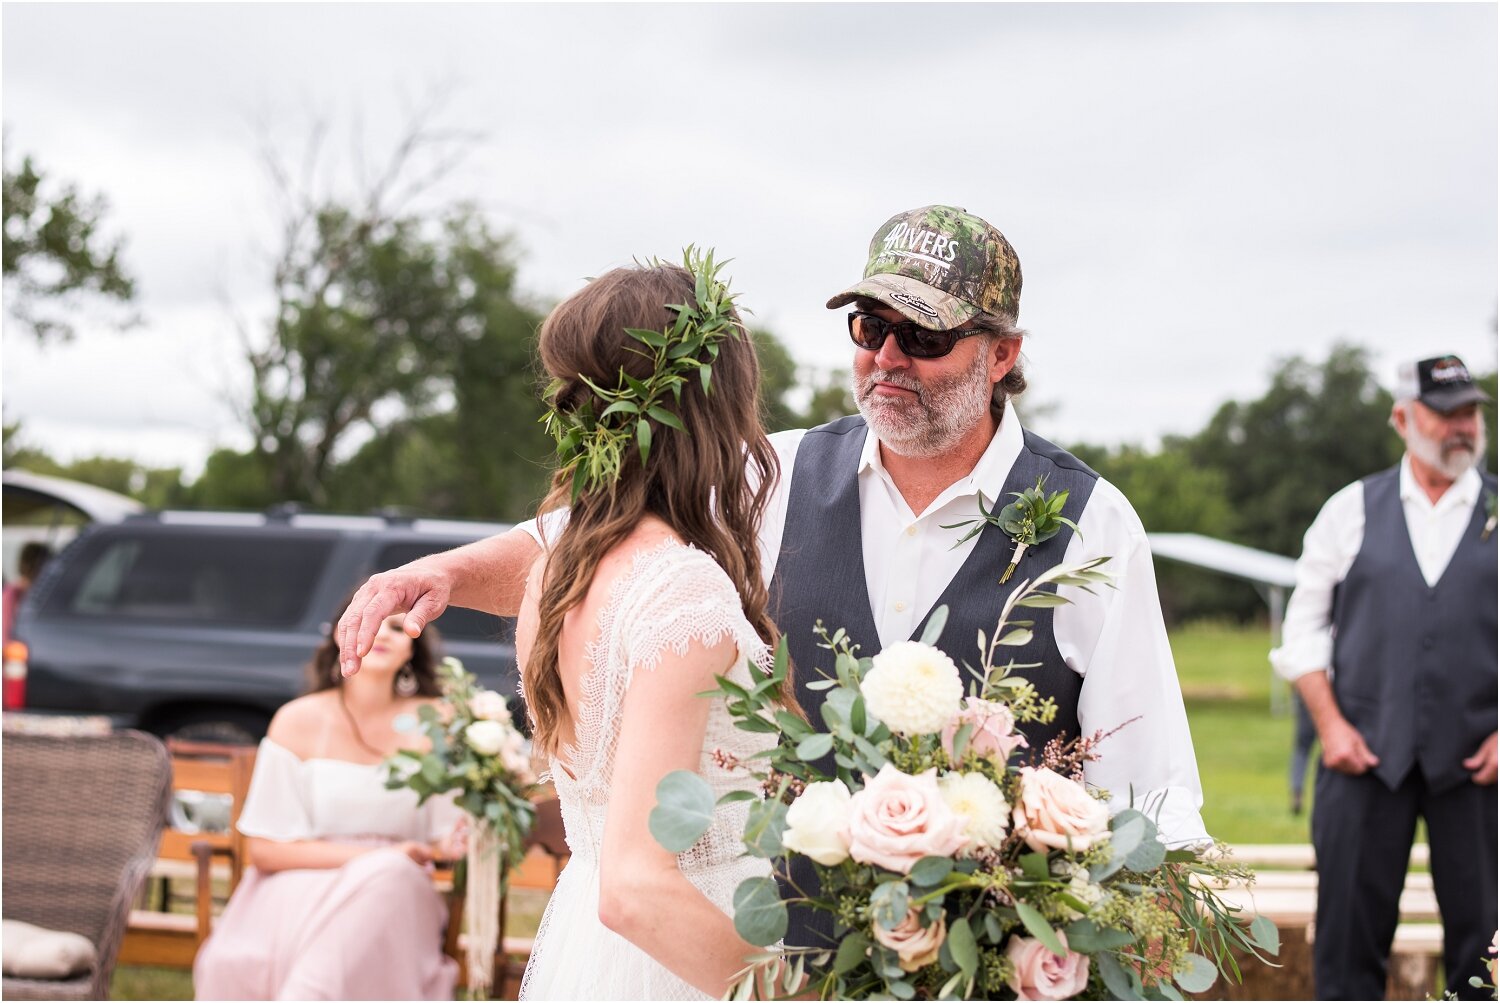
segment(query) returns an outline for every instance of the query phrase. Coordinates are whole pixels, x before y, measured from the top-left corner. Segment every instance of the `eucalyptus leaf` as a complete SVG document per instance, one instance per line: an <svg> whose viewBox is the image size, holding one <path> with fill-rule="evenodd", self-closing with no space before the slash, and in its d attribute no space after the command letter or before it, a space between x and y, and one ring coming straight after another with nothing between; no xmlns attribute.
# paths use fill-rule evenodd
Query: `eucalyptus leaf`
<svg viewBox="0 0 1500 1003"><path fill-rule="evenodd" d="M922 887L929 887L937 885L952 872L954 864L951 858L940 856L927 856L918 860L912 867L908 875L909 880L915 885Z"/></svg>
<svg viewBox="0 0 1500 1003"><path fill-rule="evenodd" d="M840 944L834 961L833 968L834 973L838 975L844 975L857 967L865 960L870 944L869 940L861 933L849 933Z"/></svg>
<svg viewBox="0 0 1500 1003"><path fill-rule="evenodd" d="M893 929L906 919L909 908L909 886L903 881L886 881L877 887L870 897L870 913L875 922L885 929Z"/></svg>
<svg viewBox="0 0 1500 1003"><path fill-rule="evenodd" d="M777 799L768 799L752 803L746 818L743 839L747 848L753 855L769 859L784 853L783 838L786 828L786 817L789 806Z"/></svg>
<svg viewBox="0 0 1500 1003"><path fill-rule="evenodd" d="M1065 958L1067 953L1056 933L1039 910L1023 901L1016 899L1015 908L1022 923L1030 934L1038 940L1055 955L1060 958Z"/></svg>
<svg viewBox="0 0 1500 1003"><path fill-rule="evenodd" d="M960 917L948 926L946 943L954 960L966 977L973 977L977 970L979 962L978 944L967 919Z"/></svg>
<svg viewBox="0 0 1500 1003"><path fill-rule="evenodd" d="M1256 916L1249 925L1249 935L1254 945L1269 954L1275 955L1279 954L1280 944L1279 931L1273 920L1265 916Z"/></svg>
<svg viewBox="0 0 1500 1003"><path fill-rule="evenodd" d="M1045 881L1051 877L1048 865L1048 858L1046 854L1033 852L1022 855L1018 862L1024 876L1033 881Z"/></svg>
<svg viewBox="0 0 1500 1003"><path fill-rule="evenodd" d="M703 777L689 770L676 770L667 774L657 786L657 805L651 810L648 820L649 829L659 844L670 852L679 853L686 851L703 835L711 823L715 799L711 788Z"/></svg>
<svg viewBox="0 0 1500 1003"><path fill-rule="evenodd" d="M828 754L832 750L833 736L826 733L814 733L800 742L797 746L796 751L798 758L809 762L817 760Z"/></svg>
<svg viewBox="0 0 1500 1003"><path fill-rule="evenodd" d="M936 646L949 617L949 607L945 603L935 608L927 621L920 638L921 643L930 646Z"/></svg>
<svg viewBox="0 0 1500 1003"><path fill-rule="evenodd" d="M1199 954L1190 952L1184 955L1173 974L1174 981L1186 993L1201 993L1207 991L1218 978L1218 969L1209 959Z"/></svg>
<svg viewBox="0 0 1500 1003"><path fill-rule="evenodd" d="M1064 931L1066 935L1069 949L1082 953L1093 954L1103 951L1112 951L1127 946L1135 940L1135 936L1128 931L1116 928L1104 927L1088 919L1080 919L1068 925Z"/></svg>
<svg viewBox="0 0 1500 1003"><path fill-rule="evenodd" d="M1116 1000L1141 1000L1144 996L1134 987L1134 981L1113 953L1103 952L1093 956L1106 987Z"/></svg>
<svg viewBox="0 0 1500 1003"><path fill-rule="evenodd" d="M788 916L786 906L782 900L775 879L769 875L746 879L736 888L733 904L735 930L745 941L757 946L769 945L784 937L788 926Z"/></svg>

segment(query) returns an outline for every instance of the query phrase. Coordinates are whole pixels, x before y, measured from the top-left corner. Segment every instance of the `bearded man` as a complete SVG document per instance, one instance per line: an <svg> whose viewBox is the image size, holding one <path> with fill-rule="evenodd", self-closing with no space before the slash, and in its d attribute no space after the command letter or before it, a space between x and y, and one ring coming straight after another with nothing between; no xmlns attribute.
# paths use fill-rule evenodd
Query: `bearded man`
<svg viewBox="0 0 1500 1003"><path fill-rule="evenodd" d="M812 628L817 620L844 630L865 656L920 634L932 610L946 603L950 613L938 645L960 661L980 662L974 643L980 628L992 634L1008 591L1054 566L1106 556L1115 587L1089 594L1073 587L1059 590L1072 604L1025 611L1033 623L1028 644L1005 651L1058 710L1051 724L1023 727L1034 756L1050 741L1113 731L1084 770L1088 783L1109 792L1112 812L1134 805L1154 818L1169 846L1205 844L1201 784L1142 523L1123 495L1079 460L1023 428L1009 401L1024 390L1017 319L1022 275L1015 251L998 229L960 208L929 206L897 214L876 230L861 280L828 301L829 309L854 304L845 322L855 346L851 385L860 413L814 429L774 434L781 474L761 525L760 544L772 611L800 677L799 698L814 723L824 694L806 686L832 667ZM519 605L521 579L542 546L543 534L528 526L376 576L356 595L338 629L346 672L356 668L383 617L405 610L407 632L417 632L450 602L512 616ZM998 581L1017 552L1016 543L993 524L967 541L953 525L997 511L1041 478L1046 492L1068 491L1062 514L1078 525L1026 549L1007 588ZM815 945L831 932L831 918L795 909L787 944Z"/></svg>
<svg viewBox="0 0 1500 1003"><path fill-rule="evenodd" d="M1449 355L1403 365L1390 422L1407 446L1399 465L1346 486L1330 498L1307 532L1283 629L1284 644L1270 655L1278 674L1294 682L1316 725L1323 752L1315 789L1312 829L1319 881L1314 947L1315 984L1319 999L1384 999L1387 965L1418 815L1426 820L1434 886L1443 922L1447 988L1463 998L1487 998L1467 983L1471 975L1487 975L1482 962L1496 926L1497 626L1497 567L1494 535L1495 477L1475 467L1485 450L1485 423L1478 404L1489 400L1459 358Z"/></svg>

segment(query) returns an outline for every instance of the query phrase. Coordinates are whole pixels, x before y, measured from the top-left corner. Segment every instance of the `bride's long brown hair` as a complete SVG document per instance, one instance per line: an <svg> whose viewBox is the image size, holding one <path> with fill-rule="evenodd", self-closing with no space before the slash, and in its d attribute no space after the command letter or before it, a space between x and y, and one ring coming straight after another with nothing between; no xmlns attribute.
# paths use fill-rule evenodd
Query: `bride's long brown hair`
<svg viewBox="0 0 1500 1003"><path fill-rule="evenodd" d="M777 641L762 572L756 532L780 468L759 416L759 365L750 336L736 314L740 335L721 340L713 367L710 395L692 378L672 407L687 433L655 424L649 459L644 465L634 447L628 450L617 480L572 499L567 525L550 545L543 581L536 637L523 673L535 742L549 753L556 751L559 727L568 714L559 668L559 642L565 615L586 597L600 562L649 514L658 517L686 542L707 553L723 568L738 592L746 618L768 645ZM677 318L666 305L695 303L693 274L678 265L659 264L611 270L559 305L544 322L539 333L539 357L547 374L560 382L553 399L555 408L566 413L589 403L597 413L603 406L584 379L604 388L617 385L621 370L640 380L650 374L652 362L624 329L666 330ZM558 471L540 510L544 513L569 505L573 478L569 471ZM782 703L796 709L791 673L781 690Z"/></svg>

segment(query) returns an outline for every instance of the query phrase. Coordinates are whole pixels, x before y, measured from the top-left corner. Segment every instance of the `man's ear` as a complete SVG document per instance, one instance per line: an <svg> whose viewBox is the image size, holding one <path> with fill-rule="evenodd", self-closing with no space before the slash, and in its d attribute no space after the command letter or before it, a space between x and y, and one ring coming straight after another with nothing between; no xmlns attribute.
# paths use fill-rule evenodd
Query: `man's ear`
<svg viewBox="0 0 1500 1003"><path fill-rule="evenodd" d="M1019 357L1021 349L1021 338L995 338L993 344L988 348L990 368L990 379L992 383L997 383L1005 377L1015 365Z"/></svg>
<svg viewBox="0 0 1500 1003"><path fill-rule="evenodd" d="M1404 441L1406 436L1407 424L1407 409L1401 401L1393 405L1390 420L1391 426Z"/></svg>

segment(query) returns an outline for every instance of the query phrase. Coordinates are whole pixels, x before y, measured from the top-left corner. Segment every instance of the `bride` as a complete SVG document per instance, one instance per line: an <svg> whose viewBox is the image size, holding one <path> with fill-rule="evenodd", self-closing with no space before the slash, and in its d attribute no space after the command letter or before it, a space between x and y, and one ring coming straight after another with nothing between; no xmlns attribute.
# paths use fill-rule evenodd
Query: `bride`
<svg viewBox="0 0 1500 1003"><path fill-rule="evenodd" d="M769 873L769 862L744 855L741 837L748 801L717 808L709 831L686 852L674 855L656 844L648 824L658 782L671 770L696 770L721 794L751 785L732 763L764 748L766 736L734 729L721 702L697 695L714 687L715 674L748 684L747 659L766 663L774 637L756 539L756 528L777 470L758 412L759 370L753 346L713 266L688 254L689 268L660 264L609 271L557 307L540 329L539 356L552 381L549 418L564 463L541 510L568 514L544 520L546 549L529 571L517 628L517 653L537 748L549 756L572 855L547 908L523 982L522 999L679 999L721 997L756 949L737 935L730 914L734 890L744 879ZM788 679L783 703L795 709Z"/></svg>

